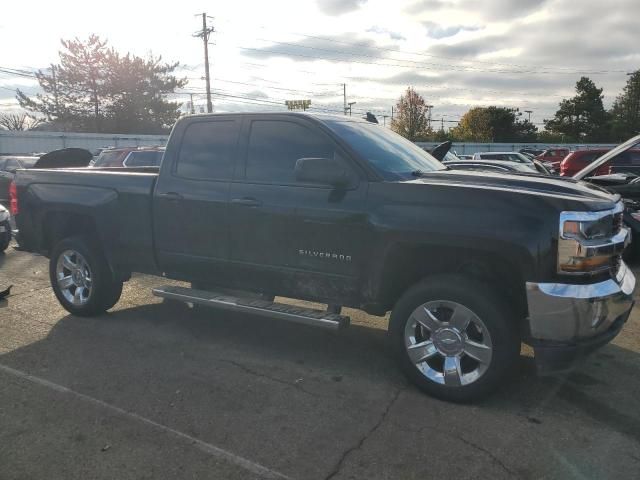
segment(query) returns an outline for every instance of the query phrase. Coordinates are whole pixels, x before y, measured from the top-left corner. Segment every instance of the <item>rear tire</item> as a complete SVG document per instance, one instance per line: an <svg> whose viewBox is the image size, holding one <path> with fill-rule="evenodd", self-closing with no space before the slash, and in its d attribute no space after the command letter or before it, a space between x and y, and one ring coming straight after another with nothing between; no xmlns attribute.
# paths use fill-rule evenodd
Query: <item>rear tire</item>
<svg viewBox="0 0 640 480"><path fill-rule="evenodd" d="M11 239L11 224L7 221L0 223L1 226L5 227L5 231L0 233L0 253L5 251L8 247L10 243Z"/></svg>
<svg viewBox="0 0 640 480"><path fill-rule="evenodd" d="M78 236L68 238L61 241L54 247L50 258L49 269L51 285L60 304L70 313L80 316L93 316L101 314L115 305L121 296L123 282L114 279L108 264L102 252L96 243L85 237Z"/></svg>
<svg viewBox="0 0 640 480"><path fill-rule="evenodd" d="M517 320L511 311L492 289L485 284L459 275L443 275L428 279L412 287L400 298L392 312L390 320L390 333L393 349L402 369L412 383L430 395L445 400L456 402L467 402L476 401L496 389L508 376L519 360L520 340Z"/></svg>

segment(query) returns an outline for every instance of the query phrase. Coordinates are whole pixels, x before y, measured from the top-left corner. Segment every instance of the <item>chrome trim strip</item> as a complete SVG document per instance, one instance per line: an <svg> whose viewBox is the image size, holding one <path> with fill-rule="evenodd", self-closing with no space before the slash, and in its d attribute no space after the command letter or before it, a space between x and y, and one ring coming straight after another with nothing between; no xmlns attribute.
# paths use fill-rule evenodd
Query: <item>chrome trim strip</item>
<svg viewBox="0 0 640 480"><path fill-rule="evenodd" d="M252 305L240 303L240 298L221 294L180 287L168 286L152 289L153 296L206 306L270 317L307 325L331 329L339 329L348 326L350 319L346 316L290 305L261 301L251 301Z"/></svg>

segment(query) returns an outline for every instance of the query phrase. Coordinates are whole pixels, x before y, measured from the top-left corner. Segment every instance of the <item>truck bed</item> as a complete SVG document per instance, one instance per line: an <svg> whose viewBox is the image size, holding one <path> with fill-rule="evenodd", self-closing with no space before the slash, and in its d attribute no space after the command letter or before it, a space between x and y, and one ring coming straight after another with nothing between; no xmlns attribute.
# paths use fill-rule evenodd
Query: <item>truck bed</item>
<svg viewBox="0 0 640 480"><path fill-rule="evenodd" d="M74 221L72 217L89 218L104 244L107 253L116 265L124 265L137 271L155 271L155 259L153 254L152 213L152 196L158 173L149 169L105 168L80 168L76 169L41 169L19 170L16 176L20 213L15 218L20 231L21 245L27 250L47 253L49 238L57 223Z"/></svg>

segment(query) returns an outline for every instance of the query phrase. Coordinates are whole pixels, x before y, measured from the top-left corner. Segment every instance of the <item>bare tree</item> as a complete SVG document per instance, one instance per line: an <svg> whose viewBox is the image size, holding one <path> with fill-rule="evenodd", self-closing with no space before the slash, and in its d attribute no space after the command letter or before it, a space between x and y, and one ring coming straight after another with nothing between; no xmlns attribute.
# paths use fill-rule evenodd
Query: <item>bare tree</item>
<svg viewBox="0 0 640 480"><path fill-rule="evenodd" d="M12 131L24 131L32 129L41 124L43 120L29 115L25 113L17 114L10 114L0 113L0 127Z"/></svg>

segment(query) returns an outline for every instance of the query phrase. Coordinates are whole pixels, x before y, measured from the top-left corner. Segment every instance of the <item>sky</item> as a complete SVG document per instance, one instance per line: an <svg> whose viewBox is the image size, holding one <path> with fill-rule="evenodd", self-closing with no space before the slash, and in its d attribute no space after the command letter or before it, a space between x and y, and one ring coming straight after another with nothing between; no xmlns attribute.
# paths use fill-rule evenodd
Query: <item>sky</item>
<svg viewBox="0 0 640 480"><path fill-rule="evenodd" d="M168 62L180 62L179 76L188 77L189 83L174 99L186 103L193 92L196 107L205 106L202 40L192 36L203 24L199 13L206 12L217 32L211 34L210 57L215 112L285 110L284 100L311 99L313 110L342 113L344 85L355 116L369 110L380 117L391 114L391 108L408 86L413 86L433 108L432 118L448 129L472 106L497 105L531 111L531 121L542 127L543 120L552 117L561 99L572 95L579 76L588 75L604 92L605 106L609 107L626 82L628 72L640 69L640 46L638 30L640 0L400 0L337 0L207 1L193 0L171 1L26 1L0 4L0 67L34 71L58 62L61 38L86 38L95 32L118 50L142 56L159 54ZM14 88L20 88L27 93L37 93L37 81L0 73L0 111L15 110Z"/></svg>

